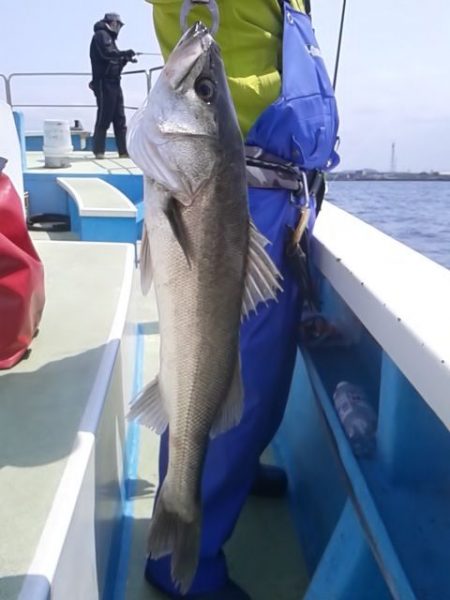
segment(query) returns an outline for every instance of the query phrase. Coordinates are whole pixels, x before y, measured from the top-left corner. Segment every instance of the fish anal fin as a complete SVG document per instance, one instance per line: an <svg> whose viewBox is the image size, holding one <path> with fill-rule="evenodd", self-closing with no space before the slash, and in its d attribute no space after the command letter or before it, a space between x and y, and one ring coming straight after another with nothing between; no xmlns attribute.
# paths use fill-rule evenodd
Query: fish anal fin
<svg viewBox="0 0 450 600"><path fill-rule="evenodd" d="M256 313L258 304L262 302L266 303L270 300L276 300L278 291L283 291L279 281L282 277L276 266L264 248L269 242L257 229L251 220L249 228L249 251L248 255L245 285L244 298L242 309L242 318L247 317L252 310Z"/></svg>
<svg viewBox="0 0 450 600"><path fill-rule="evenodd" d="M238 424L242 416L243 408L243 397L244 395L241 374L240 360L238 357L229 390L226 399L219 409L210 431L210 437L213 438L227 431Z"/></svg>
<svg viewBox="0 0 450 600"><path fill-rule="evenodd" d="M153 381L148 384L139 394L131 406L127 418L129 420L136 420L138 423L151 429L158 434L162 434L168 426L168 418L161 395L160 390L158 376Z"/></svg>

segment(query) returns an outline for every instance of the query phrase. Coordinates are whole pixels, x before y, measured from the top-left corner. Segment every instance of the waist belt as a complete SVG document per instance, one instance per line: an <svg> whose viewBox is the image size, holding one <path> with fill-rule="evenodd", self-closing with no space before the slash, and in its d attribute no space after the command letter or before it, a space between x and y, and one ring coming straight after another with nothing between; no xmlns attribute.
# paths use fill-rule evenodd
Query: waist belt
<svg viewBox="0 0 450 600"><path fill-rule="evenodd" d="M295 165L276 156L268 153L256 146L245 146L247 181L249 186L257 188L280 189L288 190L298 196L304 196L308 199L310 195L316 196L319 190L323 187L324 179L324 175L322 171L315 170L307 171L301 169Z"/></svg>
<svg viewBox="0 0 450 600"><path fill-rule="evenodd" d="M298 203L300 208L298 223L295 228L288 228L288 236L286 240L285 249L288 263L302 293L303 302L313 310L317 310L319 304L315 287L312 279L309 262L309 249L308 236L304 235L309 219L310 211L315 209L316 216L320 210L325 188L324 172L316 170L306 171L274 155L264 152L261 148L254 146L245 146L247 182L250 187L288 190L293 195L303 200ZM315 202L311 205L309 196L314 196Z"/></svg>

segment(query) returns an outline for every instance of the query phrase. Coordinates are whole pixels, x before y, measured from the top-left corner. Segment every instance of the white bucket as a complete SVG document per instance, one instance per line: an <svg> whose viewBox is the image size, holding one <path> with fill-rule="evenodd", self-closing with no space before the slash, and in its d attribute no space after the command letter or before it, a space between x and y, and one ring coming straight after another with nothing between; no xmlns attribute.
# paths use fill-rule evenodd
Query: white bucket
<svg viewBox="0 0 450 600"><path fill-rule="evenodd" d="M44 120L44 141L43 150L45 158L45 167L54 168L70 167L70 155L73 150L69 122L61 120Z"/></svg>

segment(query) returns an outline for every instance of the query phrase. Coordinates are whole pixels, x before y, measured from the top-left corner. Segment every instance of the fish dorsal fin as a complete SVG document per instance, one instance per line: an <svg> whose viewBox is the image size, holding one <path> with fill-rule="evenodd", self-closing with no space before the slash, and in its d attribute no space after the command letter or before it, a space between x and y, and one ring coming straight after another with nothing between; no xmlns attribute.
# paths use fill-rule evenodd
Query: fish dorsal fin
<svg viewBox="0 0 450 600"><path fill-rule="evenodd" d="M133 403L127 416L127 420L136 420L138 423L151 429L158 434L162 434L168 426L168 417L161 396L158 376L153 381L148 384L139 394Z"/></svg>
<svg viewBox="0 0 450 600"><path fill-rule="evenodd" d="M253 310L256 314L258 304L272 299L276 300L277 291L283 291L279 281L283 279L280 273L270 257L266 252L265 247L269 242L257 229L253 222L250 220L249 231L249 248L242 311L242 320Z"/></svg>
<svg viewBox="0 0 450 600"><path fill-rule="evenodd" d="M240 357L236 359L236 366L234 370L233 377L226 399L219 409L210 431L210 437L213 438L227 431L239 423L243 410L243 395L244 397L241 375Z"/></svg>
<svg viewBox="0 0 450 600"><path fill-rule="evenodd" d="M140 266L140 270L141 288L144 295L148 293L151 287L153 274L152 269L152 262L151 257L150 244L147 229L144 222L139 261Z"/></svg>

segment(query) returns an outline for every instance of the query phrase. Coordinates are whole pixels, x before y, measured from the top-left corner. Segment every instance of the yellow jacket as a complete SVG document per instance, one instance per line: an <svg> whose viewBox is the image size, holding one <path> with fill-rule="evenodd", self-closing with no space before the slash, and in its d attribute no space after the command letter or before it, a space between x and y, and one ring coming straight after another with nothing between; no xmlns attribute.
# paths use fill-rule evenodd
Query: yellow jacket
<svg viewBox="0 0 450 600"><path fill-rule="evenodd" d="M227 73L230 90L233 98L244 138L254 122L264 109L276 100L280 92L280 72L282 41L282 18L278 0L217 0L220 14L220 27L215 37L221 49ZM182 0L146 0L153 5L153 15L156 34L165 60L181 36L179 18ZM209 12L202 6L193 10L189 17L189 23L199 20L210 23ZM291 0L291 5L298 10L304 11L303 0Z"/></svg>

